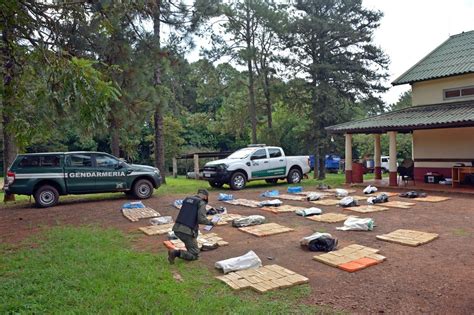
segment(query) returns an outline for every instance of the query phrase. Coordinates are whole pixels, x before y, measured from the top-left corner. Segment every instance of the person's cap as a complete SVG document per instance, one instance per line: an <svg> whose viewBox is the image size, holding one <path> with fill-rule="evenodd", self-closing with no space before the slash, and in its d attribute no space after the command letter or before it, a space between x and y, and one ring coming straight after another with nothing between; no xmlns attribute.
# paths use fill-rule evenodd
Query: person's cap
<svg viewBox="0 0 474 315"><path fill-rule="evenodd" d="M204 196L208 197L209 195L208 191L205 189L199 189L197 193Z"/></svg>

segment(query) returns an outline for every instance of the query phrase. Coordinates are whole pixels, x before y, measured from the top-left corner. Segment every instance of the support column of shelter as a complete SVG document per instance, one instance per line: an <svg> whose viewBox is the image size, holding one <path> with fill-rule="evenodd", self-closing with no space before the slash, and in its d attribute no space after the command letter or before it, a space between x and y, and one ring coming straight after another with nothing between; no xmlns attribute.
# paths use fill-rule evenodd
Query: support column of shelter
<svg viewBox="0 0 474 315"><path fill-rule="evenodd" d="M375 179L377 180L381 180L382 178L381 157L381 135L379 134L374 134L374 171Z"/></svg>
<svg viewBox="0 0 474 315"><path fill-rule="evenodd" d="M173 174L173 178L177 178L177 160L174 156L172 160Z"/></svg>
<svg viewBox="0 0 474 315"><path fill-rule="evenodd" d="M352 182L352 134L345 134L345 180L347 184L353 183Z"/></svg>
<svg viewBox="0 0 474 315"><path fill-rule="evenodd" d="M194 171L195 179L199 179L199 156L198 154L194 154Z"/></svg>
<svg viewBox="0 0 474 315"><path fill-rule="evenodd" d="M389 133L388 131L389 139L389 185L392 186L396 186L398 185L397 180L397 155L396 138L396 134L398 134L394 131L390 131Z"/></svg>

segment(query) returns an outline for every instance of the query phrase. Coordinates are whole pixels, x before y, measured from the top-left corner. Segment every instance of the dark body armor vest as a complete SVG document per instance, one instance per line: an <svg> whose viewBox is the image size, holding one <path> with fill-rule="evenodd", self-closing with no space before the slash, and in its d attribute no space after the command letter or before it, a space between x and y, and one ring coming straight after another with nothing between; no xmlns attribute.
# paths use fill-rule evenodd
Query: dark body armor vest
<svg viewBox="0 0 474 315"><path fill-rule="evenodd" d="M199 207L199 203L201 199L197 197L188 197L183 200L182 206L178 215L176 222L184 225L194 230L198 229L198 222L197 220Z"/></svg>

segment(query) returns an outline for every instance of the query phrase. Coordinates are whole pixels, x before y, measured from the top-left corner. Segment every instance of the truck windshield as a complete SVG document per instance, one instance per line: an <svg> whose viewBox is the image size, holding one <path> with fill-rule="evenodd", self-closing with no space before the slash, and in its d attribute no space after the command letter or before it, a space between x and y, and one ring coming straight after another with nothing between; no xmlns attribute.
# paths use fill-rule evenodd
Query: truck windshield
<svg viewBox="0 0 474 315"><path fill-rule="evenodd" d="M253 148L245 148L240 150L239 150L235 152L229 156L228 155L228 159L243 159L247 157L256 150Z"/></svg>

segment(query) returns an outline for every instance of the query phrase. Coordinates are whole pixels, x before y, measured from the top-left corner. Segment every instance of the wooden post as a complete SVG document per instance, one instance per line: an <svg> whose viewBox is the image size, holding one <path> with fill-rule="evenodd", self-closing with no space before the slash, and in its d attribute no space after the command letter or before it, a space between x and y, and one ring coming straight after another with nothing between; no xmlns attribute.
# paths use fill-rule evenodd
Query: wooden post
<svg viewBox="0 0 474 315"><path fill-rule="evenodd" d="M352 183L352 134L345 134L345 175L346 183L348 184Z"/></svg>
<svg viewBox="0 0 474 315"><path fill-rule="evenodd" d="M396 186L398 185L397 180L397 151L396 138L397 132L393 131L389 131L391 132L388 132L389 138L389 185L392 186Z"/></svg>
<svg viewBox="0 0 474 315"><path fill-rule="evenodd" d="M174 156L172 160L173 174L173 178L177 178L177 171L178 173L177 166L177 160Z"/></svg>
<svg viewBox="0 0 474 315"><path fill-rule="evenodd" d="M374 134L374 169L375 179L379 180L382 179L381 160L381 135L379 134Z"/></svg>
<svg viewBox="0 0 474 315"><path fill-rule="evenodd" d="M195 179L199 179L199 156L198 154L194 154L194 167Z"/></svg>

